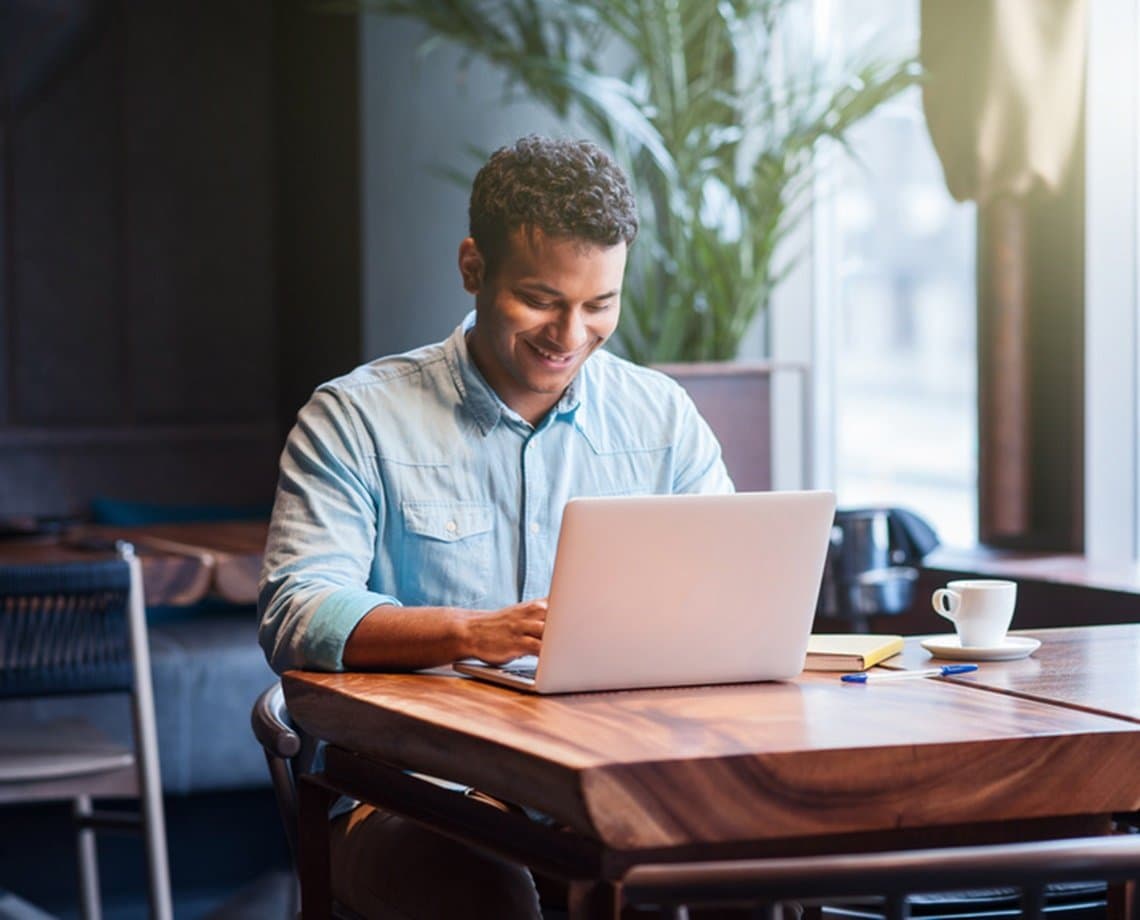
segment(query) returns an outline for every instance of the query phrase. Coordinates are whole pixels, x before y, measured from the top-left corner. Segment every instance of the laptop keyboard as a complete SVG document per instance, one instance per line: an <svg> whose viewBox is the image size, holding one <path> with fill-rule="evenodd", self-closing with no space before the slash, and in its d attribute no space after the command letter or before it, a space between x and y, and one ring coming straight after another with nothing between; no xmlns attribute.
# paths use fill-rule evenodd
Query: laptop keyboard
<svg viewBox="0 0 1140 920"><path fill-rule="evenodd" d="M518 665L520 666L506 666L502 669L508 673L533 680L536 675L537 666Z"/></svg>

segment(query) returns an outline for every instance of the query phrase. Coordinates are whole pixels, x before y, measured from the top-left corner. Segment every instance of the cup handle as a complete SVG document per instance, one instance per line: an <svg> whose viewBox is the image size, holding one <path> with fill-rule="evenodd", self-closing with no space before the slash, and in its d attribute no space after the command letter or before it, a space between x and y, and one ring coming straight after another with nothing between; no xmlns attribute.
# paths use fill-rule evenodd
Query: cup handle
<svg viewBox="0 0 1140 920"><path fill-rule="evenodd" d="M956 623L956 615L961 603L961 596L955 591L944 588L939 588L933 593L932 602L934 611L940 615Z"/></svg>

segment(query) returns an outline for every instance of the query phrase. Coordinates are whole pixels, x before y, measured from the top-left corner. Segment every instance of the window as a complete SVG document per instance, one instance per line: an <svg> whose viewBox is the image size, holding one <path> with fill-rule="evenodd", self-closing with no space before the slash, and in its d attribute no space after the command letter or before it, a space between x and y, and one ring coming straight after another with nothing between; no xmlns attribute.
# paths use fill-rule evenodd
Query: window
<svg viewBox="0 0 1140 920"><path fill-rule="evenodd" d="M1086 555L1097 561L1110 563L1135 562L1140 551L1140 412L1140 378L1136 367L1140 346L1140 67L1135 51L1140 33L1140 2L1136 0L1107 0L1090 5L1086 122L1087 126L1085 344L1085 470L1084 514Z"/></svg>
<svg viewBox="0 0 1140 920"><path fill-rule="evenodd" d="M876 110L852 135L853 156L833 157L825 168L816 213L815 275L821 323L829 327L830 376L831 467L840 507L885 503L907 506L929 520L946 544L967 545L976 542L977 462L975 292L975 206L952 201L926 129L919 90L914 89ZM855 2L819 3L819 34L826 56L842 54L844 41L873 29L875 50L893 56L913 56L919 45L918 0Z"/></svg>

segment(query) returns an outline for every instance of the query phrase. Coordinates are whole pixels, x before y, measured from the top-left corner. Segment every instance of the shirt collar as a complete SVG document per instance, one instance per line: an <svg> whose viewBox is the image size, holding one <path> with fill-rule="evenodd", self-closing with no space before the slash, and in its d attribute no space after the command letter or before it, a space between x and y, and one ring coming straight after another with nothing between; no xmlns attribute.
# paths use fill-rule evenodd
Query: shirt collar
<svg viewBox="0 0 1140 920"><path fill-rule="evenodd" d="M475 324L475 312L471 310L445 342L445 355L455 385L460 395L461 402L484 436L488 435L500 421L511 421L529 425L504 403L486 381L472 360L465 336ZM582 425L579 410L588 387L586 380L591 359L588 359L539 428L555 420L564 420Z"/></svg>
<svg viewBox="0 0 1140 920"><path fill-rule="evenodd" d="M473 419L485 437L498 423L506 407L483 378L472 360L466 341L466 333L474 326L475 314L472 310L447 339L444 350L447 363L463 407Z"/></svg>

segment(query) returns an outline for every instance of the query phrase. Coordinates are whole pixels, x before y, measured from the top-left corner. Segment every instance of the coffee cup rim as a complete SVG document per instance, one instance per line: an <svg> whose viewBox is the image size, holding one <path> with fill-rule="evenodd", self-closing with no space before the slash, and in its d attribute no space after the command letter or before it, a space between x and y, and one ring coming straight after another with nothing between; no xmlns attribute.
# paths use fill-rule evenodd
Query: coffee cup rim
<svg viewBox="0 0 1140 920"><path fill-rule="evenodd" d="M1011 580L1003 579L975 578L971 579L958 579L947 582L946 587L952 589L972 588L975 589L991 589L1015 587L1017 583Z"/></svg>

